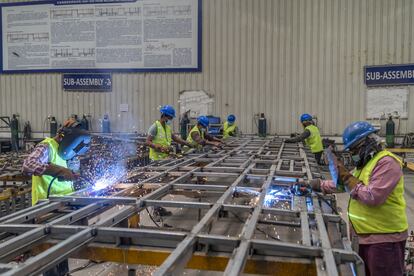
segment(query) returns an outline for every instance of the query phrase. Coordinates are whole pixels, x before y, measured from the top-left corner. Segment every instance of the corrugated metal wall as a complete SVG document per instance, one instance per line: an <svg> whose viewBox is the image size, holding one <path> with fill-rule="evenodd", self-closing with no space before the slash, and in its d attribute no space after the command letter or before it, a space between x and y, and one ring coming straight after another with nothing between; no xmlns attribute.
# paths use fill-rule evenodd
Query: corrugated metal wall
<svg viewBox="0 0 414 276"><path fill-rule="evenodd" d="M19 113L22 120L30 120L33 130L40 131L47 114L53 114L60 120L73 113L90 113L94 116L95 126L104 113L109 113L115 131L144 131L158 115L157 106L168 103L178 106L179 91L202 88L215 97L215 111L217 115L236 114L242 132L252 132L256 130L252 114L264 112L270 123L271 132L285 134L300 130L297 117L303 112L317 114L323 134L340 134L345 125L354 120L365 119L365 87L363 83L363 66L367 64L407 63L414 62L414 49L412 43L414 36L414 1L410 0L203 0L203 73L165 74L114 74L113 93L68 93L61 90L61 78L59 74L3 75L0 78L0 115ZM401 131L412 130L414 125L414 113L409 111L409 119L402 123ZM129 103L130 113L119 113L120 103ZM409 97L409 109L414 108L414 97Z"/></svg>

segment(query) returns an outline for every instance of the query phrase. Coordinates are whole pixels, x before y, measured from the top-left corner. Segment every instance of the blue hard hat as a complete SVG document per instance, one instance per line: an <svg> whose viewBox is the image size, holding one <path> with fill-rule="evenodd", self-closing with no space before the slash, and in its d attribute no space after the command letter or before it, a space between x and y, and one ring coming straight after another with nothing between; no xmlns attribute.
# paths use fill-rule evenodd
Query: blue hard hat
<svg viewBox="0 0 414 276"><path fill-rule="evenodd" d="M314 118L309 114L305 113L306 114L302 114L300 117L300 121L302 122L306 121L310 121Z"/></svg>
<svg viewBox="0 0 414 276"><path fill-rule="evenodd" d="M350 150L348 149L357 142L364 138L368 136L369 134L374 133L377 131L370 123L363 121L358 121L350 124L346 127L344 131L342 136L345 149L346 150Z"/></svg>
<svg viewBox="0 0 414 276"><path fill-rule="evenodd" d="M209 119L205 116L199 116L197 120L198 124L199 124L204 127L208 127L209 125Z"/></svg>
<svg viewBox="0 0 414 276"><path fill-rule="evenodd" d="M236 119L235 115L231 114L227 117L227 121L230 123L234 123Z"/></svg>
<svg viewBox="0 0 414 276"><path fill-rule="evenodd" d="M163 105L165 106L161 107L160 111L162 115L171 116L169 117L175 118L176 114L175 116L175 109L170 105Z"/></svg>

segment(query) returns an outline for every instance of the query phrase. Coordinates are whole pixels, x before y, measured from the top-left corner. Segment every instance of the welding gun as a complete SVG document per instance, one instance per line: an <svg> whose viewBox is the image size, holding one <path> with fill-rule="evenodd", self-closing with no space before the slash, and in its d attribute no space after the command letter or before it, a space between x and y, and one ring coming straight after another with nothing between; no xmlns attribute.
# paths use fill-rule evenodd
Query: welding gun
<svg viewBox="0 0 414 276"><path fill-rule="evenodd" d="M291 193L297 196L307 196L311 194L312 192L312 187L308 184L303 182L299 182L291 186Z"/></svg>

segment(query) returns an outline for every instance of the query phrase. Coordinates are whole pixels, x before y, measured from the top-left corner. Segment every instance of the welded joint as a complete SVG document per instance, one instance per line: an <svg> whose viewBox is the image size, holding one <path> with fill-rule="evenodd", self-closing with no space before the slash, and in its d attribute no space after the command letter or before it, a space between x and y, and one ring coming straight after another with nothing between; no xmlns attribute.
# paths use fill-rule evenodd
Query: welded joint
<svg viewBox="0 0 414 276"><path fill-rule="evenodd" d="M50 224L46 224L43 229L45 235L47 235L51 233L51 225Z"/></svg>

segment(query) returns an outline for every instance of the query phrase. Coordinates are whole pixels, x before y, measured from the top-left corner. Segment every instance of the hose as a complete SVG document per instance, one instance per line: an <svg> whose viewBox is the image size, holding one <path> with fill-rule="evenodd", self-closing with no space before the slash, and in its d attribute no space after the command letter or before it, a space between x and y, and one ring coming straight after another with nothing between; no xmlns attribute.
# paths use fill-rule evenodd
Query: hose
<svg viewBox="0 0 414 276"><path fill-rule="evenodd" d="M53 183L57 177L56 175L55 178L54 176L50 183L48 187L47 194L47 200L49 198L51 187Z"/></svg>

